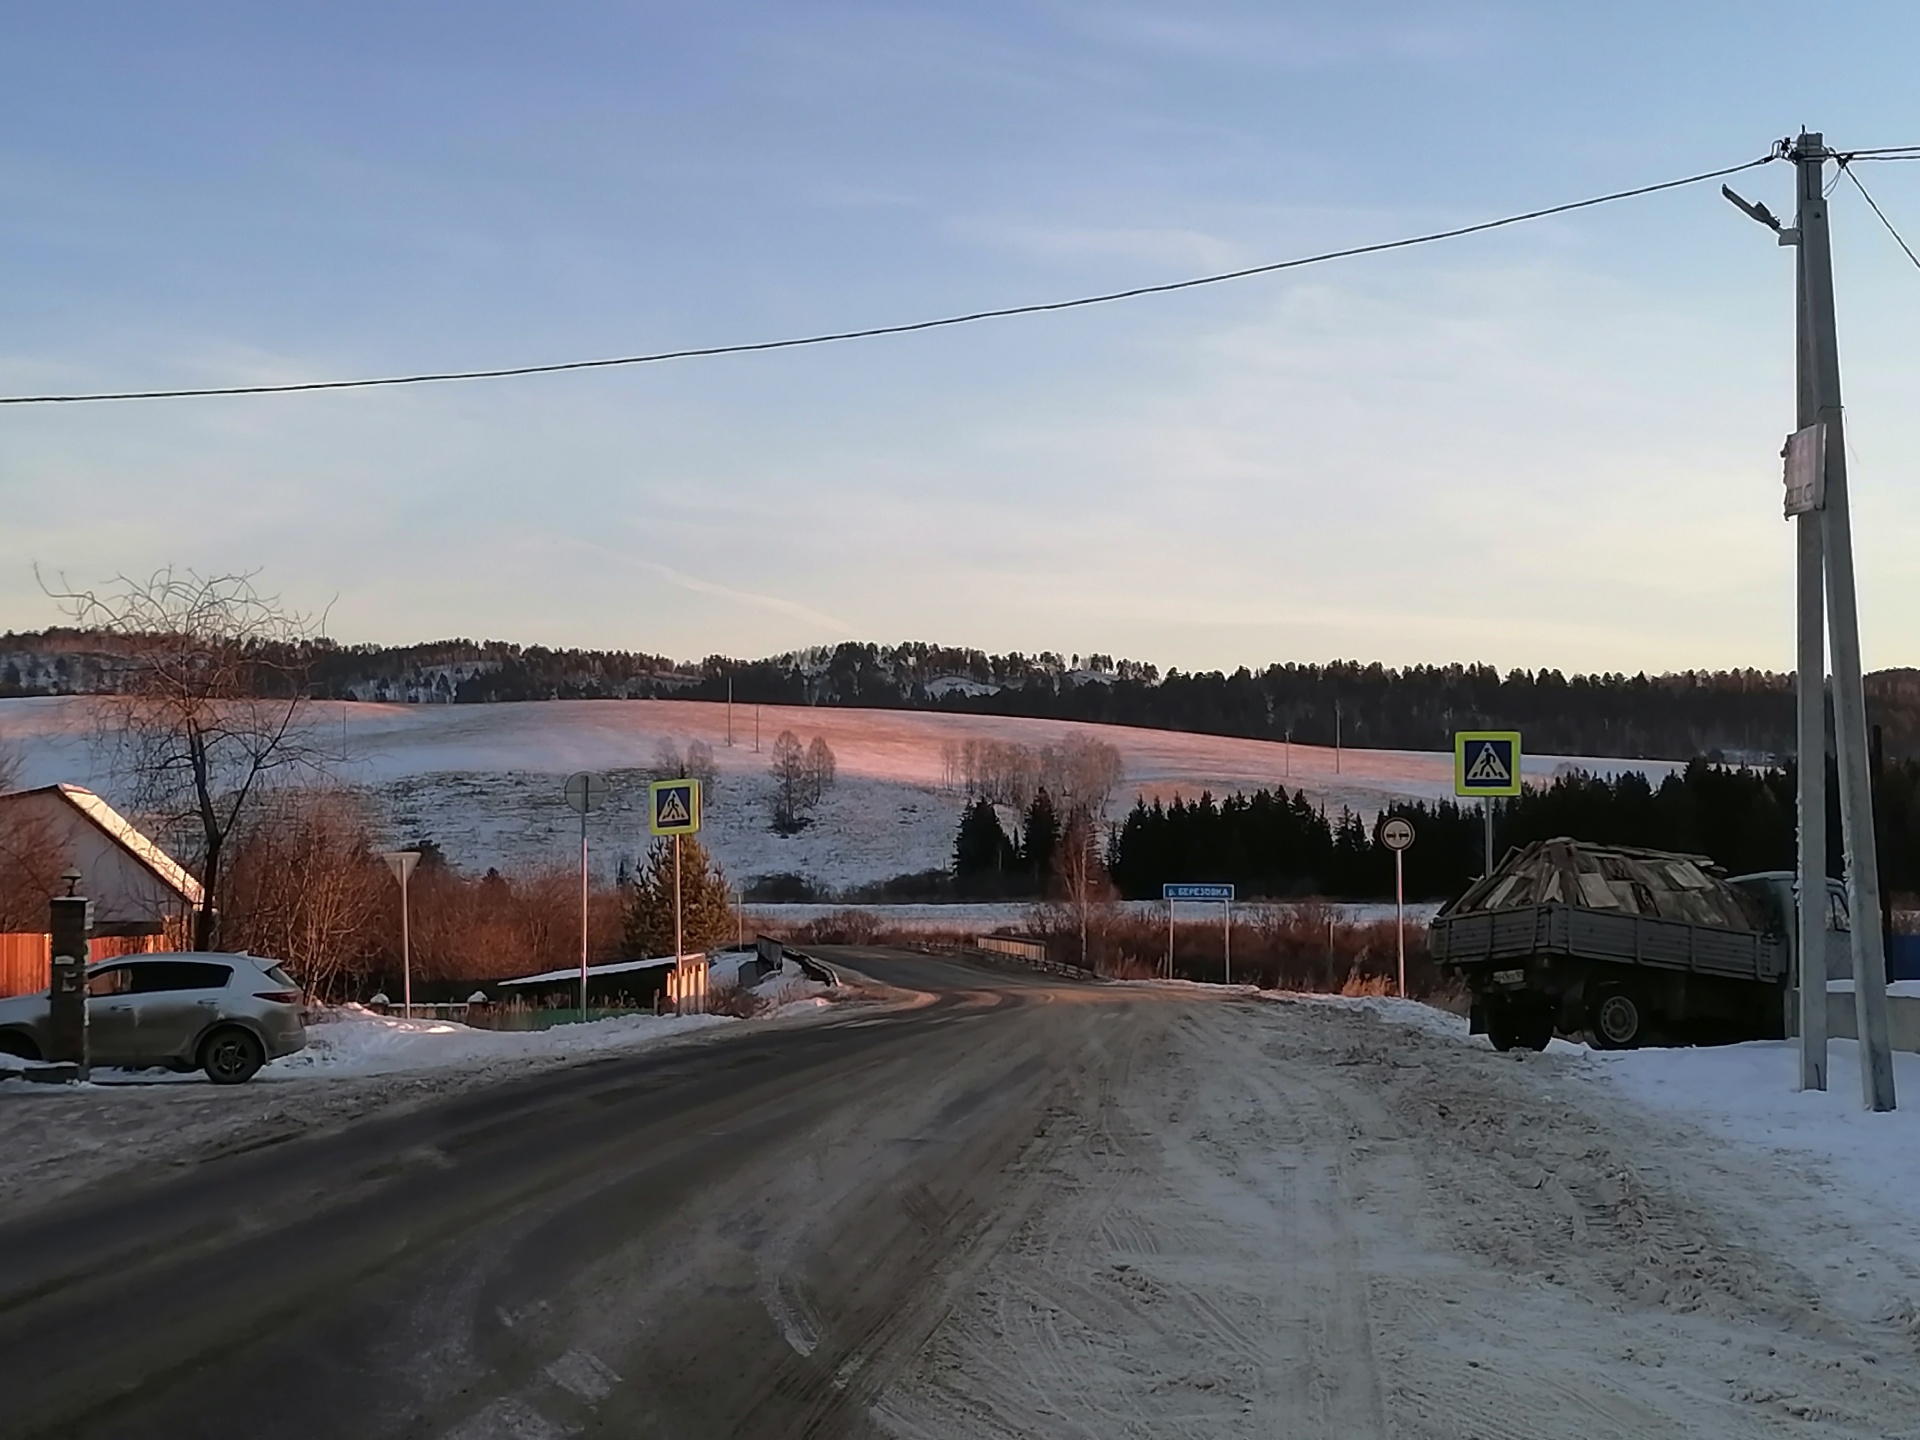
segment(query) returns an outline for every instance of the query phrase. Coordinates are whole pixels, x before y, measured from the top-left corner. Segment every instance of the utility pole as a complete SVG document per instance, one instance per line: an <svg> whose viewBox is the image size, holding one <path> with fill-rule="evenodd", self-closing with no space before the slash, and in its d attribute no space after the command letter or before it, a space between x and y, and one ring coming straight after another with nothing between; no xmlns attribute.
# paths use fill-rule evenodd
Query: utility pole
<svg viewBox="0 0 1920 1440"><path fill-rule="evenodd" d="M727 682L726 725L726 738L725 743L728 748L732 748L734 743L732 725L733 685L733 678L729 674Z"/></svg>
<svg viewBox="0 0 1920 1440"><path fill-rule="evenodd" d="M1877 920L1881 909L1868 760L1864 694L1853 558L1827 204L1822 192L1824 165L1830 154L1819 134L1802 134L1790 152L1799 173L1798 249L1817 416L1824 429L1824 554L1830 630L1834 713L1863 1099L1870 1111L1891 1111L1896 1103L1886 1004L1884 946ZM1825 916L1824 873L1818 891L1801 895L1801 911ZM1824 990L1824 938L1822 934L1820 985Z"/></svg>
<svg viewBox="0 0 1920 1440"><path fill-rule="evenodd" d="M1797 224L1788 230L1763 206L1745 201L1723 185L1723 194L1752 218L1776 231L1781 244L1797 248L1797 427L1787 446L1787 515L1798 517L1797 555L1798 941L1800 972L1803 1088L1824 1088L1826 1061L1826 912L1822 599L1832 668L1831 687L1863 1103L1872 1112L1891 1111L1896 1103L1886 1004L1884 938L1876 921L1881 911L1850 519L1828 214L1823 182L1829 152L1820 133L1803 132L1783 147L1797 174Z"/></svg>
<svg viewBox="0 0 1920 1440"><path fill-rule="evenodd" d="M1826 689L1824 528L1820 511L1811 509L1796 517L1796 720L1798 839L1797 874L1797 943L1799 959L1800 1090L1826 1091L1828 1066L1827 967ZM1797 251L1796 281L1796 427L1811 426L1819 419L1819 404L1807 303L1805 249ZM1807 209L1806 187L1811 180L1815 204L1821 203L1821 166L1797 168L1798 209Z"/></svg>

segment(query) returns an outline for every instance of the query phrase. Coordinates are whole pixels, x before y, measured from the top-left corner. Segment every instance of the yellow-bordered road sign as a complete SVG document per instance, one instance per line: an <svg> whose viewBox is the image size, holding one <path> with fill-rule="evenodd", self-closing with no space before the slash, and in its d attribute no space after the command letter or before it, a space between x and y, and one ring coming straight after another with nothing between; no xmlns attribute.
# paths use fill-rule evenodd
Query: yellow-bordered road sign
<svg viewBox="0 0 1920 1440"><path fill-rule="evenodd" d="M1455 787L1457 797L1512 797L1521 794L1521 734L1516 731L1477 731L1455 733Z"/></svg>
<svg viewBox="0 0 1920 1440"><path fill-rule="evenodd" d="M651 782L650 787L650 832L657 836L694 834L701 829L701 785L698 780L683 778Z"/></svg>

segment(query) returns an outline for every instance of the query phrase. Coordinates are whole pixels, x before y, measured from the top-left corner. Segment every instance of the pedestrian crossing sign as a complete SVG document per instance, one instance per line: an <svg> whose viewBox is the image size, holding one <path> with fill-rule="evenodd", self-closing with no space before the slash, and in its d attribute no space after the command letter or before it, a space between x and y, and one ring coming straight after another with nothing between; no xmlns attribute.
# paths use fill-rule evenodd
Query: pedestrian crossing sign
<svg viewBox="0 0 1920 1440"><path fill-rule="evenodd" d="M698 780L682 778L652 782L650 786L650 829L652 834L658 836L695 834L701 829L701 786Z"/></svg>
<svg viewBox="0 0 1920 1440"><path fill-rule="evenodd" d="M1455 736L1455 793L1462 797L1511 797L1521 794L1521 735L1513 731L1486 731L1482 732L1457 732Z"/></svg>

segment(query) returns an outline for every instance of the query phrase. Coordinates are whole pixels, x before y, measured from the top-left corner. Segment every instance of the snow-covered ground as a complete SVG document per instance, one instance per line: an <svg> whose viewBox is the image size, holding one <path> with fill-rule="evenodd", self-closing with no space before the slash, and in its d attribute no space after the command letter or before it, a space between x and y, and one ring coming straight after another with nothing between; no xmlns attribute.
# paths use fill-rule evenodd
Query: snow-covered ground
<svg viewBox="0 0 1920 1440"><path fill-rule="evenodd" d="M322 703L312 709L312 734L340 756L339 775L371 798L388 844L432 839L462 868L577 864L580 826L561 798L562 779L574 770L598 770L611 780L608 805L587 824L592 865L606 876L645 847L645 776L663 742L683 752L692 739L711 745L719 778L707 799L705 840L735 881L790 871L837 889L949 865L963 797L944 785L944 746L971 739L1049 746L1076 732L1092 734L1120 750L1126 778L1112 810L1117 818L1140 796L1163 799L1286 785L1335 810L1343 805L1369 815L1397 798L1437 799L1452 794L1451 754L1328 748L1115 726L1087 726L1060 721L889 710L734 705L730 747L726 705L712 701L645 700L538 702L458 706ZM84 697L0 699L0 738L22 751L26 783L80 782L119 803L127 797L94 743L98 702ZM835 750L839 778L807 829L790 838L774 834L769 823L771 745L783 728L807 742L819 735ZM1569 765L1601 773L1642 770L1657 780L1674 768L1670 763L1528 756L1524 773L1541 781Z"/></svg>
<svg viewBox="0 0 1920 1440"><path fill-rule="evenodd" d="M1035 906L1028 902L940 904L749 904L744 908L748 925L795 927L852 909L877 917L883 925L900 929L959 934L975 934L1022 929ZM1395 911L1391 904L1339 902L1320 906L1343 925L1393 920ZM1181 923L1205 923L1219 919L1219 905L1191 903L1180 906ZM1405 907L1408 925L1428 923L1440 906L1422 901ZM1156 901L1120 901L1120 909L1164 918L1164 905ZM1236 918L1248 919L1253 906L1237 907ZM1259 910L1287 908L1284 904L1259 903Z"/></svg>
<svg viewBox="0 0 1920 1440"><path fill-rule="evenodd" d="M499 1031L474 1028L448 1020L406 1019L349 1006L333 1013L328 1021L308 1026L308 1048L268 1064L259 1075L261 1081L287 1081L316 1076L385 1074L443 1067L482 1067L510 1061L559 1061L639 1048L674 1035L734 1022L720 1016L632 1015L529 1031Z"/></svg>

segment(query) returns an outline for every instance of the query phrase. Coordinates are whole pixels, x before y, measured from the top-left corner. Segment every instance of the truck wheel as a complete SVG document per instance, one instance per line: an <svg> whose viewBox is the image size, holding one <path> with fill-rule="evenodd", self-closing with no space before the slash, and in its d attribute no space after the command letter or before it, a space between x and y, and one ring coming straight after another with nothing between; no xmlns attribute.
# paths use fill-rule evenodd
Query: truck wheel
<svg viewBox="0 0 1920 1440"><path fill-rule="evenodd" d="M1539 1052L1544 1051L1552 1040L1554 1027L1552 1011L1544 1005L1528 1011L1522 1018L1519 1029L1521 1044L1531 1051Z"/></svg>
<svg viewBox="0 0 1920 1440"><path fill-rule="evenodd" d="M1485 1000L1484 1008L1487 1036L1496 1050L1502 1052L1512 1051L1523 1043L1521 1019L1512 1003L1503 997L1490 997Z"/></svg>
<svg viewBox="0 0 1920 1440"><path fill-rule="evenodd" d="M0 1033L0 1053L19 1059L38 1062L41 1058L39 1048L29 1037L15 1033Z"/></svg>
<svg viewBox="0 0 1920 1440"><path fill-rule="evenodd" d="M1636 1047L1644 1038L1647 1018L1642 1003L1622 986L1605 986L1596 992L1590 1010L1590 1027L1593 1040L1598 1048L1616 1050Z"/></svg>

